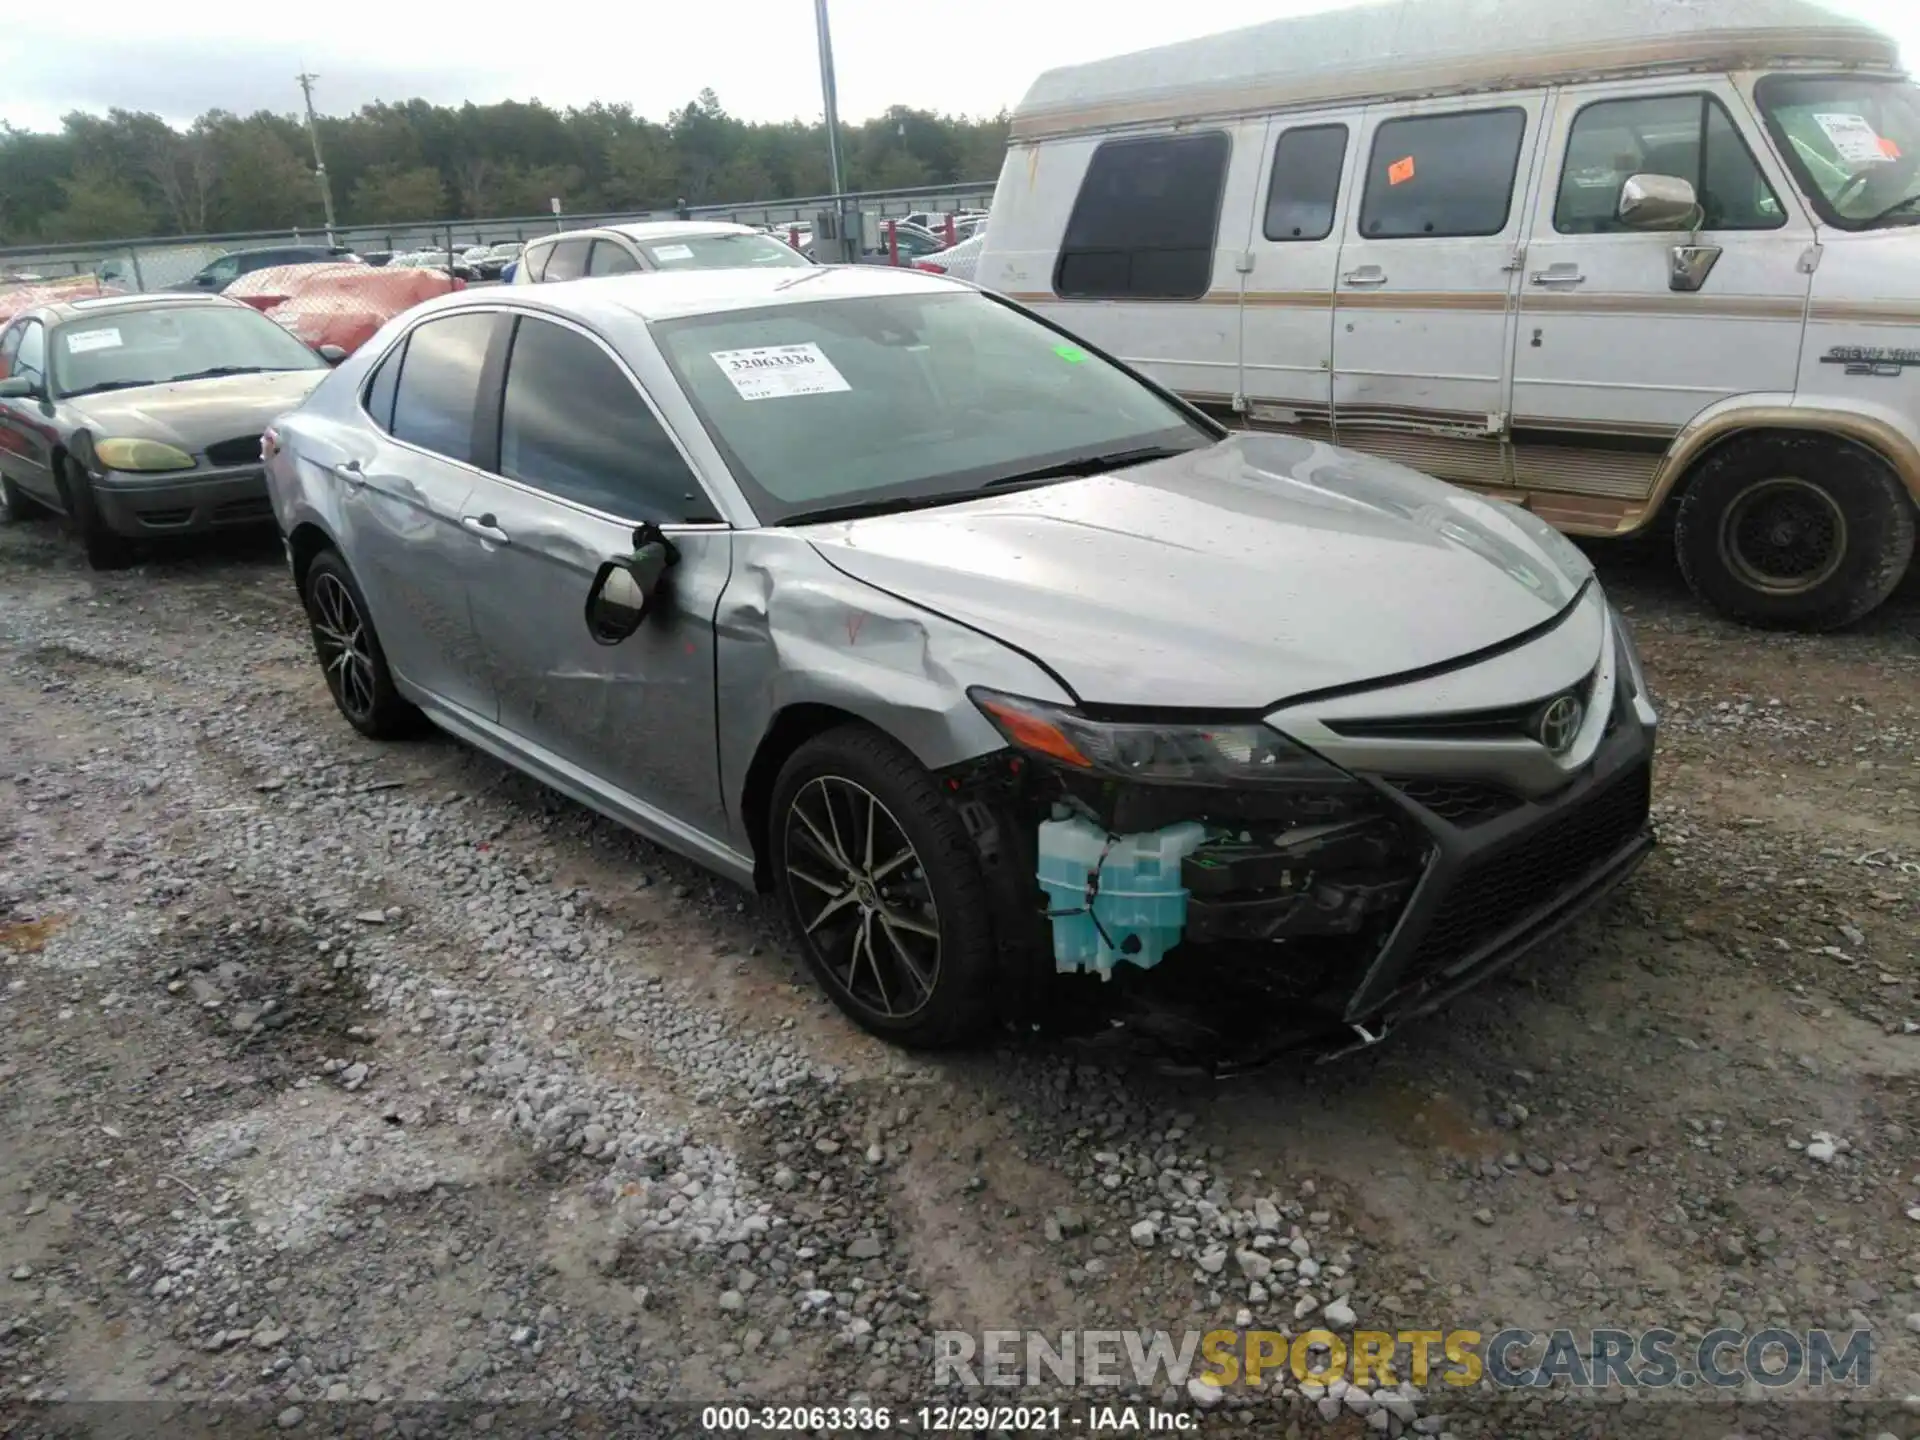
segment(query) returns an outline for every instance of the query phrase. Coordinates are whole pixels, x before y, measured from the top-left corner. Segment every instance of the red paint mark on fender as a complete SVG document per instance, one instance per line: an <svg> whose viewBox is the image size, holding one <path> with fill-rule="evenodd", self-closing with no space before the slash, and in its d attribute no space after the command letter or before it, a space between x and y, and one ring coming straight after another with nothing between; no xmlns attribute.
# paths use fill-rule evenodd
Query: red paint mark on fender
<svg viewBox="0 0 1920 1440"><path fill-rule="evenodd" d="M855 643L866 618L864 613L860 612L849 613L847 621L847 631L850 645Z"/></svg>

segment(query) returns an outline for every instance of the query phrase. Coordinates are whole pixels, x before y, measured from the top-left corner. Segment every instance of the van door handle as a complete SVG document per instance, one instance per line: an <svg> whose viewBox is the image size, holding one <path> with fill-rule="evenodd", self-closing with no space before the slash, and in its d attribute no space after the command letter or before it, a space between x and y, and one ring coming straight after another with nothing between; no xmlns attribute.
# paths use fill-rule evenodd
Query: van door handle
<svg viewBox="0 0 1920 1440"><path fill-rule="evenodd" d="M495 515L490 512L479 516L463 516L461 520L462 527L474 535L493 543L503 545L511 543L509 535L498 526Z"/></svg>
<svg viewBox="0 0 1920 1440"><path fill-rule="evenodd" d="M360 462L354 459L334 464L331 468L333 476L352 487L359 488L367 482Z"/></svg>
<svg viewBox="0 0 1920 1440"><path fill-rule="evenodd" d="M1554 265L1546 270L1533 272L1530 277L1531 284L1538 286L1567 285L1576 285L1584 282L1585 277L1572 263Z"/></svg>
<svg viewBox="0 0 1920 1440"><path fill-rule="evenodd" d="M1388 278L1380 267L1370 265L1345 273L1342 278L1345 283L1352 286L1372 286L1385 284Z"/></svg>

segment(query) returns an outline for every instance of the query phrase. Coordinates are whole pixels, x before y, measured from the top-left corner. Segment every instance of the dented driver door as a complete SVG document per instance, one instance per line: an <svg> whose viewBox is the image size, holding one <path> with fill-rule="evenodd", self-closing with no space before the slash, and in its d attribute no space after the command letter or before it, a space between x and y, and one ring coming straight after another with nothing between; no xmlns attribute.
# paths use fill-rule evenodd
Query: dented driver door
<svg viewBox="0 0 1920 1440"><path fill-rule="evenodd" d="M477 482L460 521L474 550L466 569L475 627L494 667L501 725L536 766L547 768L565 788L594 790L645 831L670 834L697 854L727 828L719 796L714 687L714 615L732 564L732 531L723 523L687 517L715 512L670 436L613 353L585 330L554 320L521 318L507 363L497 464ZM586 626L586 601L599 564L634 550L634 528L644 520L660 525L679 555L639 630L616 644L600 644Z"/></svg>

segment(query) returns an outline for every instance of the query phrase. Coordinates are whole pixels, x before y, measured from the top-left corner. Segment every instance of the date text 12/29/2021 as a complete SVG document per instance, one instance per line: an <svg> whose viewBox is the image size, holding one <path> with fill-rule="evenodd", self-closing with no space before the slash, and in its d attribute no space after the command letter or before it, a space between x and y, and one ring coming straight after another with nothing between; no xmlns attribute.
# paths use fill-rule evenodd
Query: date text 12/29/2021
<svg viewBox="0 0 1920 1440"><path fill-rule="evenodd" d="M1115 1404L1033 1406L944 1404L899 1408L883 1405L726 1405L705 1407L700 1418L703 1431L751 1435L797 1434L822 1431L830 1433L880 1433L897 1429L909 1434L1044 1433L1114 1434L1147 1433L1177 1434L1199 1429L1198 1415L1154 1406Z"/></svg>

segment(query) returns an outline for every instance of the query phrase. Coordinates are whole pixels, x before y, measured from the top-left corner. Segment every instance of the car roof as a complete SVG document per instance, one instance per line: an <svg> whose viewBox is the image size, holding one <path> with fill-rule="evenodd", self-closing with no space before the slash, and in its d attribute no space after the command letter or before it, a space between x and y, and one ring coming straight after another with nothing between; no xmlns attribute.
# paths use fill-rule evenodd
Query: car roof
<svg viewBox="0 0 1920 1440"><path fill-rule="evenodd" d="M538 238L558 240L610 234L622 236L640 242L650 242L667 239L734 234L758 233L748 226L724 221L676 221L635 222L593 227Z"/></svg>
<svg viewBox="0 0 1920 1440"><path fill-rule="evenodd" d="M573 280L502 290L460 291L457 299L472 303L495 299L535 305L595 325L633 317L648 322L779 305L933 292L971 292L971 288L930 273L903 267L833 266L802 269L786 268L667 271Z"/></svg>
<svg viewBox="0 0 1920 1440"><path fill-rule="evenodd" d="M39 313L50 323L63 323L70 320L96 318L104 314L116 314L163 308L228 308L251 309L239 301L216 295L151 293L145 294L111 295L56 302L39 308Z"/></svg>
<svg viewBox="0 0 1920 1440"><path fill-rule="evenodd" d="M1387 0L1378 3L1271 20L1230 31L1044 72L1035 80L1011 117L1010 140L1016 144L1069 134L1228 117L1344 102L1504 89L1641 71L1730 70L1795 61L1869 67L1897 73L1897 46L1883 31L1807 0L1467 0Z"/></svg>

